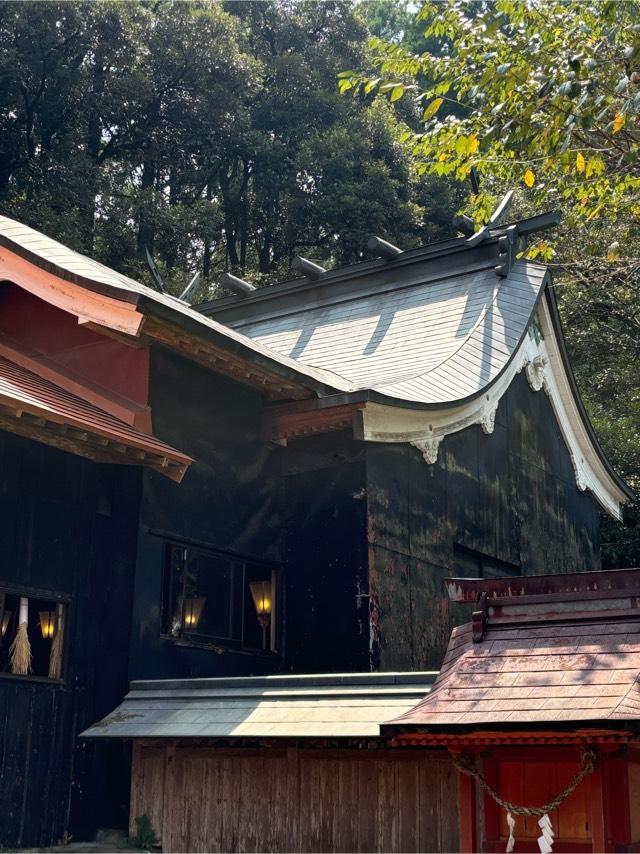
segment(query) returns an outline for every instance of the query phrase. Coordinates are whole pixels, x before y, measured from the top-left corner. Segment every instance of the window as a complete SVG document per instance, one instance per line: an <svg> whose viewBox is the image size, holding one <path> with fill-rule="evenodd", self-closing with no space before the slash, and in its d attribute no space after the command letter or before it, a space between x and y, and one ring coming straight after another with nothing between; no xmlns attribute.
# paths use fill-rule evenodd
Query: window
<svg viewBox="0 0 640 854"><path fill-rule="evenodd" d="M516 577L521 575L521 568L493 557L474 551L458 544L454 544L454 558L455 576L463 578L481 578L492 579L510 577Z"/></svg>
<svg viewBox="0 0 640 854"><path fill-rule="evenodd" d="M174 543L166 543L163 597L162 631L165 636L202 643L210 642L232 647L275 652L276 648L277 569L272 565L201 548Z"/></svg>
<svg viewBox="0 0 640 854"><path fill-rule="evenodd" d="M63 642L66 607L62 602L26 592L17 593L7 590L0 590L0 672L20 676L30 676L56 680L62 678L62 664Z"/></svg>

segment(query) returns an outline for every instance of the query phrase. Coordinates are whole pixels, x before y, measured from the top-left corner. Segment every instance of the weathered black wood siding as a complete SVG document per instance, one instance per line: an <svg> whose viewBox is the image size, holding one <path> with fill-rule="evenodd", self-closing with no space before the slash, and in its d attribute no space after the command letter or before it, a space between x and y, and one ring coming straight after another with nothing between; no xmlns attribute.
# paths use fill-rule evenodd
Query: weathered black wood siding
<svg viewBox="0 0 640 854"><path fill-rule="evenodd" d="M356 598L358 576L365 594L367 582L364 445L341 433L294 441L284 449L261 438L263 402L257 393L163 351L153 351L151 363L151 400L156 434L192 456L195 461L179 485L153 472L144 472L132 640L131 678L168 678L255 674L288 671L328 672L368 668L368 600ZM269 560L282 566L282 628L279 655L213 649L186 645L161 637L161 589L164 541L169 538Z"/></svg>
<svg viewBox="0 0 640 854"><path fill-rule="evenodd" d="M365 447L345 433L332 433L324 436L292 441L283 454L286 541L284 558L286 569L286 670L299 673L355 671L368 670L368 645L369 639L367 583Z"/></svg>
<svg viewBox="0 0 640 854"><path fill-rule="evenodd" d="M0 674L0 847L51 845L69 832L81 840L101 826L126 826L128 793L128 748L120 745L94 745L78 742L76 734L112 709L126 691L130 620L139 493L139 470L122 467L102 466L7 433L0 433L0 578L3 583L69 596L63 684Z"/></svg>
<svg viewBox="0 0 640 854"><path fill-rule="evenodd" d="M259 394L167 352L154 349L151 360L150 397L156 434L195 459L180 485L156 473L144 471L131 654L131 678L196 677L274 672L282 667L282 658L267 654L232 651L216 652L211 649L179 644L161 636L161 588L163 564L163 544L167 537L267 560L281 560L283 535L279 448L260 439L262 403Z"/></svg>
<svg viewBox="0 0 640 854"><path fill-rule="evenodd" d="M499 405L494 433L487 437L477 425L445 438L436 464L428 465L417 450L407 445L368 444L367 449L367 487L372 629L371 664L376 670L439 668L452 625L466 618L460 607L450 611L443 587L444 578L454 573L454 543L521 567L523 574L599 569L599 509L591 493L578 491L571 461L546 394L530 390L524 375L518 376Z"/></svg>

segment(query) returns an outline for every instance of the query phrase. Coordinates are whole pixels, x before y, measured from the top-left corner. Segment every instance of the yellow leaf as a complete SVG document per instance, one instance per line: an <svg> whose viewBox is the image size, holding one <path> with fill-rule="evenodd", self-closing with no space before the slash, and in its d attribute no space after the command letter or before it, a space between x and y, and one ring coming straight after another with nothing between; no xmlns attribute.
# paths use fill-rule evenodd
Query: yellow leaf
<svg viewBox="0 0 640 854"><path fill-rule="evenodd" d="M625 115L622 113L617 113L614 118L612 126L613 133L617 133L621 130L625 123Z"/></svg>
<svg viewBox="0 0 640 854"><path fill-rule="evenodd" d="M423 120L426 121L433 117L438 111L440 107L444 101L444 99L440 97L435 99L428 105L423 114Z"/></svg>
<svg viewBox="0 0 640 854"><path fill-rule="evenodd" d="M595 207L593 211L587 216L586 221L590 221L594 219L598 214L603 207L604 207L604 203L600 203Z"/></svg>
<svg viewBox="0 0 640 854"><path fill-rule="evenodd" d="M535 176L533 172L528 168L524 175L523 179L526 186L530 188L534 186L535 180Z"/></svg>
<svg viewBox="0 0 640 854"><path fill-rule="evenodd" d="M612 262L619 260L620 256L619 248L619 244L617 241L613 241L608 248L606 257L608 261Z"/></svg>
<svg viewBox="0 0 640 854"><path fill-rule="evenodd" d="M474 133L468 137L467 143L467 154L473 154L477 152L479 147L479 142L478 137Z"/></svg>
<svg viewBox="0 0 640 854"><path fill-rule="evenodd" d="M578 152L576 158L576 167L577 171L581 173L584 172L586 164L584 157L581 152Z"/></svg>

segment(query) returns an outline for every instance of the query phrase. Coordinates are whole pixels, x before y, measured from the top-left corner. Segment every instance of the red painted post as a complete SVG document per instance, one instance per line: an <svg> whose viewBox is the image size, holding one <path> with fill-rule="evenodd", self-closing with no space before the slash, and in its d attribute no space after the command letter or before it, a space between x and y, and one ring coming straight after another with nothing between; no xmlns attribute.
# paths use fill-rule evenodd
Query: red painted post
<svg viewBox="0 0 640 854"><path fill-rule="evenodd" d="M460 850L461 854L472 854L477 851L476 838L475 786L472 778L466 774L460 773Z"/></svg>
<svg viewBox="0 0 640 854"><path fill-rule="evenodd" d="M605 814L604 805L602 755L600 754L597 759L594 771L591 780L591 818L592 852L599 854L613 850L607 844L605 829Z"/></svg>
<svg viewBox="0 0 640 854"><path fill-rule="evenodd" d="M624 850L631 845L630 801L629 797L628 766L627 756L623 755L603 756L604 803L605 813L605 830L607 842L612 850Z"/></svg>

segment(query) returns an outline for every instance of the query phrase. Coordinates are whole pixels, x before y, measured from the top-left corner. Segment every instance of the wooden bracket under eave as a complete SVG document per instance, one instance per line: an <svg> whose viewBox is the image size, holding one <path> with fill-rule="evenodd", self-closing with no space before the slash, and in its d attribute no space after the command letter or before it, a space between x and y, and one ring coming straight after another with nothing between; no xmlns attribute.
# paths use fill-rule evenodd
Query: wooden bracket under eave
<svg viewBox="0 0 640 854"><path fill-rule="evenodd" d="M139 465L150 468L179 483L181 482L192 460L188 457L170 458L158 452L144 450L124 443L114 441L105 436L50 419L38 416L24 410L1 405L0 410L0 430L21 436L99 463L134 465Z"/></svg>
<svg viewBox="0 0 640 854"><path fill-rule="evenodd" d="M366 404L362 402L323 407L310 408L308 401L269 407L263 414L262 435L265 440L278 443L283 443L290 439L343 430L354 430L355 423L360 421L360 411L364 409Z"/></svg>

